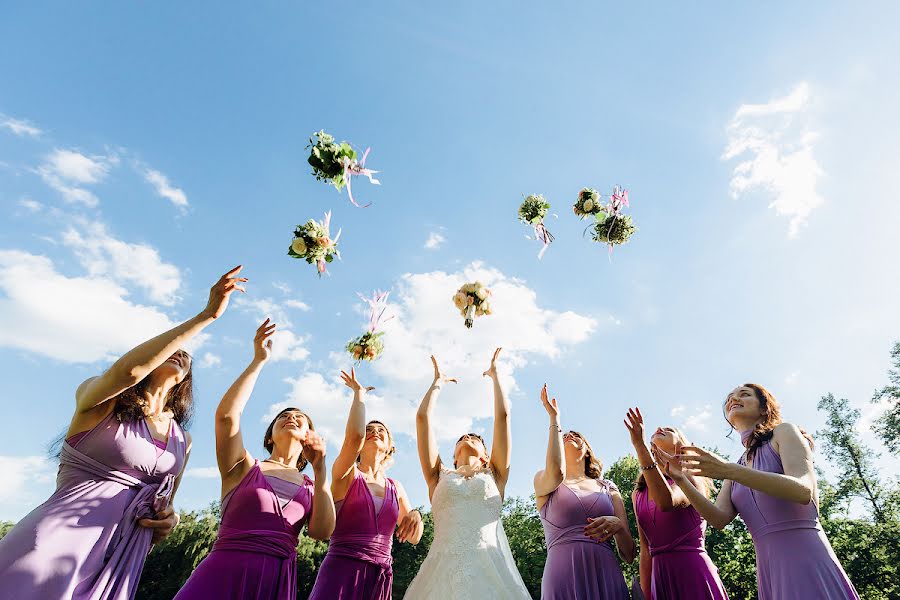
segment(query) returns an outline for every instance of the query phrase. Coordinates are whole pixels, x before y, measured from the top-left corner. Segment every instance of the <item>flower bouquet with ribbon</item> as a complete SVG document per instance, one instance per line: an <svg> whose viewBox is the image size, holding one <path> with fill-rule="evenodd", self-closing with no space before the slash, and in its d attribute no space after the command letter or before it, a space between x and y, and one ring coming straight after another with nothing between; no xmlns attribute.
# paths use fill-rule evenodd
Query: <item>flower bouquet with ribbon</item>
<svg viewBox="0 0 900 600"><path fill-rule="evenodd" d="M543 221L550 207L550 203L546 202L543 196L539 195L528 195L520 206L518 212L519 220L533 227L536 239L542 243L542 248L538 255L539 260L548 248L554 237L546 228Z"/></svg>
<svg viewBox="0 0 900 600"><path fill-rule="evenodd" d="M389 320L383 318L387 308L386 301L389 293L376 291L370 299L358 294L360 298L370 306L370 318L367 330L363 335L348 342L346 349L352 356L354 360L358 362L363 360L374 361L382 354L384 347L382 338L383 332L377 331L379 324L384 321Z"/></svg>
<svg viewBox="0 0 900 600"><path fill-rule="evenodd" d="M629 206L628 191L615 186L609 201L595 216L596 221L592 228L592 237L594 241L607 244L611 253L613 245L620 245L627 242L636 229L630 216L622 214L622 208Z"/></svg>
<svg viewBox="0 0 900 600"><path fill-rule="evenodd" d="M331 216L331 212L327 211L322 222L311 219L304 224L297 226L294 232L294 238L288 250L288 255L294 258L303 259L310 264L316 263L319 276L326 272L326 264L333 262L335 256L340 258L340 254L337 248L337 243L341 234L340 230L335 238L331 239L329 230Z"/></svg>
<svg viewBox="0 0 900 600"><path fill-rule="evenodd" d="M573 210L576 215L581 218L591 215L595 215L603 210L601 202L601 197L598 191L592 188L583 188L578 194L577 200L573 206Z"/></svg>
<svg viewBox="0 0 900 600"><path fill-rule="evenodd" d="M492 292L480 282L477 281L473 283L467 283L460 287L453 297L454 304L464 318L464 323L467 328L473 327L475 317L478 317L491 314L492 310L488 299Z"/></svg>
<svg viewBox="0 0 900 600"><path fill-rule="evenodd" d="M351 203L355 206L360 207L352 195L351 178L355 176L366 176L372 184L380 185L379 181L373 178L373 174L378 172L365 167L365 162L370 149L366 148L361 160L357 160L358 156L356 150L347 142L336 143L334 137L321 130L312 135L309 141L310 155L307 161L313 169L313 174L317 180L328 182L340 192L346 185ZM364 207L371 205L367 203Z"/></svg>

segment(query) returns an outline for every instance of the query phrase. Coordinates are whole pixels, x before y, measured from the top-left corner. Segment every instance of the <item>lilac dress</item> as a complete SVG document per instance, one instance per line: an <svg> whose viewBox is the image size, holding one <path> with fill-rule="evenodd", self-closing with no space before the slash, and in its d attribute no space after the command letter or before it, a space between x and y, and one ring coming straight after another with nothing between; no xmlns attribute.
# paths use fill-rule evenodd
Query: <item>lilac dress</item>
<svg viewBox="0 0 900 600"><path fill-rule="evenodd" d="M305 476L303 486L272 476L264 475L257 461L237 486L222 499L222 518L217 539L210 554L201 562L175 597L176 600L293 600L296 596L296 550L301 530L311 513L313 502L313 482Z"/></svg>
<svg viewBox="0 0 900 600"><path fill-rule="evenodd" d="M119 423L112 412L91 430L72 436L63 444L55 492L49 499L21 520L0 542L0 600L126 600L134 597L145 559L151 547L152 530L137 525L137 519L155 516L154 502L158 511L166 506L174 488L174 480L184 467L186 444L183 429L173 421L163 450L158 448L145 420Z"/></svg>
<svg viewBox="0 0 900 600"><path fill-rule="evenodd" d="M777 600L815 598L823 600L860 599L835 555L819 522L817 506L812 502L806 505L773 497L732 481L731 501L747 526L755 545L757 565L758 596L760 600ZM756 450L751 467L761 471L783 474L784 470L780 457L768 441ZM746 442L752 431L742 432L742 441ZM745 464L743 457L739 462Z"/></svg>
<svg viewBox="0 0 900 600"><path fill-rule="evenodd" d="M630 596L621 568L610 540L601 544L585 535L584 530L589 518L614 515L611 493L619 490L611 481L597 480L605 491L580 492L563 483L551 493L540 512L547 548L547 558L542 576L541 595L542 600L628 600Z"/></svg>
<svg viewBox="0 0 900 600"><path fill-rule="evenodd" d="M392 589L392 536L398 520L399 504L393 480L386 479L385 497L377 499L373 496L362 474L358 472L343 501L336 502L337 514L336 525L330 541L328 552L320 567L310 600L390 600Z"/></svg>
<svg viewBox="0 0 900 600"><path fill-rule="evenodd" d="M667 512L660 510L649 496L649 490L645 488L635 494L635 515L647 542L652 559L651 600L727 600L727 596L715 566L710 559L705 549L704 541L706 522L692 506L675 509Z"/></svg>

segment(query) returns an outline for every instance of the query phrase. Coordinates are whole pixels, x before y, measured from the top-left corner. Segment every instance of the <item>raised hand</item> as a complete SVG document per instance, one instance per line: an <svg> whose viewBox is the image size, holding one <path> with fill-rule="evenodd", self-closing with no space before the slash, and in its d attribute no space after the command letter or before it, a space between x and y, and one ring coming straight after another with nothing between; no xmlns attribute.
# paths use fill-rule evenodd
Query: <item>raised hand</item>
<svg viewBox="0 0 900 600"><path fill-rule="evenodd" d="M443 374L439 367L434 355L431 355L431 360L433 364L434 370L434 384L442 384L448 382L458 383L456 378L450 378Z"/></svg>
<svg viewBox="0 0 900 600"><path fill-rule="evenodd" d="M621 520L614 516L605 516L596 518L588 518L588 524L584 529L584 535L596 540L599 544L605 542L611 538L617 533L622 530L624 526Z"/></svg>
<svg viewBox="0 0 900 600"><path fill-rule="evenodd" d="M260 326L257 330L253 341L254 355L254 362L259 363L264 363L268 361L271 355L273 344L272 337L276 331L276 324L270 322L270 318L267 318Z"/></svg>
<svg viewBox="0 0 900 600"><path fill-rule="evenodd" d="M686 474L705 477L712 479L729 479L732 464L715 454L696 446L685 446L676 453Z"/></svg>
<svg viewBox="0 0 900 600"><path fill-rule="evenodd" d="M671 455L659 448L656 444L652 444L651 451L658 465L660 465L668 476L677 482L683 481L686 476L683 469L682 462L679 456L681 449L680 441L675 443L675 454Z"/></svg>
<svg viewBox="0 0 900 600"><path fill-rule="evenodd" d="M497 348L494 353L491 362L489 369L483 373L483 376L488 376L492 378L496 379L497 375L496 364L497 359L502 349L503 348Z"/></svg>
<svg viewBox="0 0 900 600"><path fill-rule="evenodd" d="M341 374L344 384L355 392L359 392L363 391L368 392L373 390L376 388L372 386L363 387L358 381L355 376L355 369L351 367L351 373L349 374L342 370Z"/></svg>
<svg viewBox="0 0 900 600"><path fill-rule="evenodd" d="M207 307L203 310L203 314L209 318L216 319L224 313L228 305L230 295L236 290L245 293L245 288L239 284L244 283L249 279L242 277L237 277L243 267L239 265L225 274L214 284L210 290Z"/></svg>
<svg viewBox="0 0 900 600"><path fill-rule="evenodd" d="M418 529L422 526L422 517L418 510L411 510L402 518L396 530L395 534L400 542L408 542L410 539L415 537Z"/></svg>
<svg viewBox="0 0 900 600"><path fill-rule="evenodd" d="M309 462L315 471L319 471L320 469L324 469L324 462L326 451L326 444L322 437L318 435L314 430L308 430L306 437L303 441L303 449L302 454Z"/></svg>
<svg viewBox="0 0 900 600"><path fill-rule="evenodd" d="M625 425L629 432L633 445L643 445L645 432L643 418L639 408L629 408L627 415L627 419L624 421Z"/></svg>
<svg viewBox="0 0 900 600"><path fill-rule="evenodd" d="M557 421L560 414L556 398L549 399L547 386L545 383L541 390L540 398L543 405L549 416Z"/></svg>

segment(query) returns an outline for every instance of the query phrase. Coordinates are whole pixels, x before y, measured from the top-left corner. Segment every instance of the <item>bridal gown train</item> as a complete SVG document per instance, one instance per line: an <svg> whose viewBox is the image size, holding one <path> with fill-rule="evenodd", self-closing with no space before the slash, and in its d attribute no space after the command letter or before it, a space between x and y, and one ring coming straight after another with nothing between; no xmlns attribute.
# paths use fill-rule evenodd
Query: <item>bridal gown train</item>
<svg viewBox="0 0 900 600"><path fill-rule="evenodd" d="M523 600L531 598L516 567L500 518L502 498L490 470L482 470L467 478L454 471L442 468L439 481L432 497L432 512L434 520L434 538L426 558L404 596L405 600L508 599Z"/></svg>

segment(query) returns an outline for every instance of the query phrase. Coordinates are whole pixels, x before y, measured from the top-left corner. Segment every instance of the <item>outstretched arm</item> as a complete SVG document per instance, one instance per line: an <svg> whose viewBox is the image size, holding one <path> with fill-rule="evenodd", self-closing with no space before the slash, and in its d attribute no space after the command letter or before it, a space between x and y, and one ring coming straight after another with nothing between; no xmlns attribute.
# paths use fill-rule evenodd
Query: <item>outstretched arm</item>
<svg viewBox="0 0 900 600"><path fill-rule="evenodd" d="M534 480L535 495L539 511L546 501L546 497L555 490L563 482L565 471L565 458L562 449L562 430L560 426L560 412L555 398L549 399L546 383L541 390L541 401L549 416L549 435L544 469L536 473Z"/></svg>
<svg viewBox="0 0 900 600"><path fill-rule="evenodd" d="M688 500L678 487L672 487L662 474L660 468L645 441L643 418L639 408L629 409L625 425L629 432L631 440L644 476L650 498L663 511L670 511L676 508L680 508L689 505Z"/></svg>
<svg viewBox="0 0 900 600"><path fill-rule="evenodd" d="M317 540L326 540L331 537L335 526L336 519L334 503L330 490L325 464L326 443L315 431L309 430L303 444L303 456L310 462L314 475L314 485L313 506L307 526L307 532L310 537Z"/></svg>
<svg viewBox="0 0 900 600"><path fill-rule="evenodd" d="M237 276L243 267L239 266L222 276L210 291L208 304L200 313L181 324L135 347L120 358L102 375L87 380L80 385L76 392L76 416L90 411L129 388L135 385L164 362L206 327L225 312L231 295L235 290L244 291L240 283L247 282L246 278Z"/></svg>
<svg viewBox="0 0 900 600"><path fill-rule="evenodd" d="M251 362L225 393L216 410L215 417L216 452L218 466L222 480L222 493L223 497L240 482L252 466L253 462L243 443L241 428L241 419L242 413L252 393L261 370L271 356L272 344L271 338L276 330L276 325L267 318L257 330L253 342L254 356Z"/></svg>
<svg viewBox="0 0 900 600"><path fill-rule="evenodd" d="M456 382L455 379L448 378L442 374L433 354L431 358L434 369L434 380L426 392L417 411L416 420L417 442L418 450L422 471L428 487L430 499L439 478L441 463L436 440L431 423L434 407L434 403L443 385L448 382Z"/></svg>
<svg viewBox="0 0 900 600"><path fill-rule="evenodd" d="M421 515L418 510L412 508L406 492L402 485L398 482L394 481L395 486L397 493L399 506L398 525L395 534L400 542L407 542L413 545L418 544L424 532L424 526Z"/></svg>
<svg viewBox="0 0 900 600"><path fill-rule="evenodd" d="M494 402L494 422L492 446L490 460L493 473L502 497L508 479L511 456L511 438L510 407L509 402L500 383L496 367L496 362L502 348L496 348L489 369L482 374L491 378L493 384Z"/></svg>
<svg viewBox="0 0 900 600"><path fill-rule="evenodd" d="M661 460L665 462L666 471L678 485L690 503L709 524L719 529L723 529L738 515L731 501L731 493L732 485L731 480L725 480L715 502L711 502L704 492L699 489L693 479L682 466L681 449L680 445L676 443L675 456L669 455L661 450L657 449L657 454Z"/></svg>
<svg viewBox="0 0 900 600"><path fill-rule="evenodd" d="M342 379L347 387L353 390L353 397L346 427L344 440L340 451L333 465L332 476L332 492L336 501L343 500L356 474L356 459L360 452L365 441L366 425L366 411L363 399L366 393L375 387L364 387L356 380L355 369L351 369L351 374L341 371Z"/></svg>

